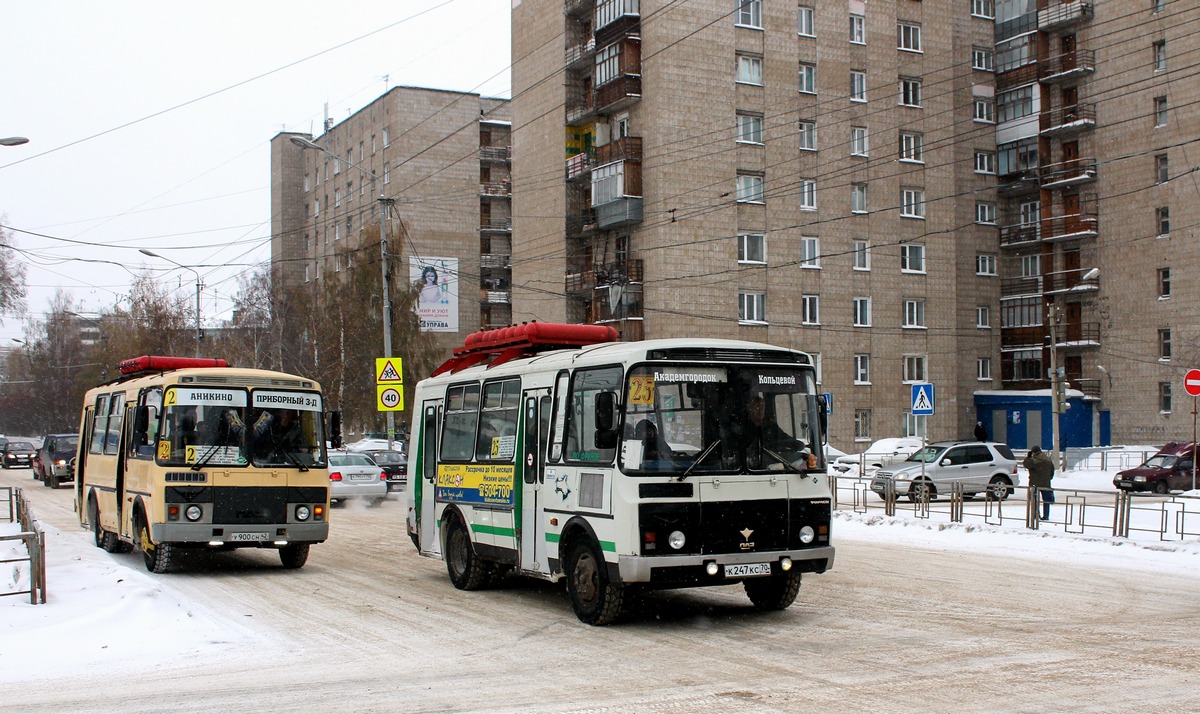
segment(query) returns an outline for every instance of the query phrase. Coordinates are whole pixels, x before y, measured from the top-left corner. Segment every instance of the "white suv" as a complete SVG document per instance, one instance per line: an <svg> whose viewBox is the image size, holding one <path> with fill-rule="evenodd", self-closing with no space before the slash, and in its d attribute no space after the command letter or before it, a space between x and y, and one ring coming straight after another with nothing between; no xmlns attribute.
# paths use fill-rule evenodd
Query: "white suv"
<svg viewBox="0 0 1200 714"><path fill-rule="evenodd" d="M940 491L949 493L953 483L961 483L965 497L972 497L986 491L990 499L1005 500L1018 484L1017 459L1006 444L991 442L938 442L929 444L903 462L876 471L870 489L884 498L889 480L893 482L897 496L906 495L912 501L918 501L927 493L930 500L935 499Z"/></svg>

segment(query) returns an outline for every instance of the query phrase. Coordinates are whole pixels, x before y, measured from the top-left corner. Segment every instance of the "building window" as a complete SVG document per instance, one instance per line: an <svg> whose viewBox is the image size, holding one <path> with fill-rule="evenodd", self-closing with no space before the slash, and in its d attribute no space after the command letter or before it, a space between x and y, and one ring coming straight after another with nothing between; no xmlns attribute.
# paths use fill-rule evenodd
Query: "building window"
<svg viewBox="0 0 1200 714"><path fill-rule="evenodd" d="M816 85L816 65L802 62L799 66L799 90L801 93L814 94L817 92Z"/></svg>
<svg viewBox="0 0 1200 714"><path fill-rule="evenodd" d="M922 52L921 39L921 26L917 24L905 22L900 22L897 24L898 46L899 50L918 52Z"/></svg>
<svg viewBox="0 0 1200 714"><path fill-rule="evenodd" d="M321 200L319 197L314 199L314 216L320 216L320 208Z"/></svg>
<svg viewBox="0 0 1200 714"><path fill-rule="evenodd" d="M995 109L993 100L989 98L985 98L975 97L973 104L973 117L974 121L984 123L995 123Z"/></svg>
<svg viewBox="0 0 1200 714"><path fill-rule="evenodd" d="M921 107L921 80L917 78L901 78L899 81L900 94L899 101L900 105L914 107Z"/></svg>
<svg viewBox="0 0 1200 714"><path fill-rule="evenodd" d="M990 19L995 19L995 0L971 0L972 16Z"/></svg>
<svg viewBox="0 0 1200 714"><path fill-rule="evenodd" d="M1167 414L1171 413L1172 409L1172 391L1170 382L1160 382L1158 386L1159 407L1160 413Z"/></svg>
<svg viewBox="0 0 1200 714"><path fill-rule="evenodd" d="M762 0L736 0L738 9L737 16L737 24L748 27L758 28L762 28Z"/></svg>
<svg viewBox="0 0 1200 714"><path fill-rule="evenodd" d="M810 6L802 6L798 6L798 34L802 36L815 37L814 12L814 8Z"/></svg>
<svg viewBox="0 0 1200 714"><path fill-rule="evenodd" d="M760 203L764 202L763 184L764 178L758 175L739 175L737 178L736 191L736 198L737 202L749 202Z"/></svg>
<svg viewBox="0 0 1200 714"><path fill-rule="evenodd" d="M766 264L766 246L765 235L760 233L747 233L738 235L738 263Z"/></svg>
<svg viewBox="0 0 1200 714"><path fill-rule="evenodd" d="M925 438L927 434L927 429L928 417L925 415L914 415L910 412L905 412L905 436L919 438Z"/></svg>
<svg viewBox="0 0 1200 714"><path fill-rule="evenodd" d="M304 176L304 192L309 192L311 189L311 182L310 175L306 173Z"/></svg>
<svg viewBox="0 0 1200 714"><path fill-rule="evenodd" d="M1157 233L1158 237L1164 237L1170 235L1170 211L1169 207L1164 206L1156 209L1156 219Z"/></svg>
<svg viewBox="0 0 1200 714"><path fill-rule="evenodd" d="M815 237L801 237L801 267L806 268L820 268L820 255L819 238Z"/></svg>
<svg viewBox="0 0 1200 714"><path fill-rule="evenodd" d="M925 218L924 192L922 189L914 188L903 188L901 191L901 216L913 218Z"/></svg>
<svg viewBox="0 0 1200 714"><path fill-rule="evenodd" d="M993 71L994 67L994 52L991 48L975 47L972 50L972 68L977 70L988 71Z"/></svg>
<svg viewBox="0 0 1200 714"><path fill-rule="evenodd" d="M908 328L925 328L925 301L918 299L911 299L909 300L904 300L903 307L904 311L903 320L903 327Z"/></svg>
<svg viewBox="0 0 1200 714"><path fill-rule="evenodd" d="M817 149L816 128L816 122L811 120L800 120L798 124L799 144L799 148L803 150L811 150L815 151Z"/></svg>
<svg viewBox="0 0 1200 714"><path fill-rule="evenodd" d="M1008 175L1024 171L1029 171L1038 167L1038 159L1037 138L1001 144L997 147L998 160L997 168L999 175Z"/></svg>
<svg viewBox="0 0 1200 714"><path fill-rule="evenodd" d="M382 136L383 148L387 149L390 145L390 131L389 127L383 127L382 132Z"/></svg>
<svg viewBox="0 0 1200 714"><path fill-rule="evenodd" d="M866 73L858 70L851 70L850 97L851 101L863 102L867 101L866 90Z"/></svg>
<svg viewBox="0 0 1200 714"><path fill-rule="evenodd" d="M385 163L383 169L383 183L386 185L390 184L390 164Z"/></svg>
<svg viewBox="0 0 1200 714"><path fill-rule="evenodd" d="M1013 368L1012 378L1017 381L1036 380L1045 380L1045 374L1042 369L1042 349L1017 350L1011 353Z"/></svg>
<svg viewBox="0 0 1200 714"><path fill-rule="evenodd" d="M869 271L870 267L869 262L869 241L865 240L854 240L852 243L852 270Z"/></svg>
<svg viewBox="0 0 1200 714"><path fill-rule="evenodd" d="M976 211L976 223L987 225L995 225L996 221L996 207L995 203L989 202L977 201L975 205Z"/></svg>
<svg viewBox="0 0 1200 714"><path fill-rule="evenodd" d="M740 292L739 297L740 304L739 319L742 322L751 322L760 323L766 321L765 314L765 294L758 292Z"/></svg>
<svg viewBox="0 0 1200 714"><path fill-rule="evenodd" d="M346 191L346 197L347 203L351 203L353 200L353 180L347 182Z"/></svg>
<svg viewBox="0 0 1200 714"><path fill-rule="evenodd" d="M335 222L334 229L334 241L340 241L341 237L341 225L336 223Z"/></svg>
<svg viewBox="0 0 1200 714"><path fill-rule="evenodd" d="M757 115L739 113L736 118L737 120L737 141L741 143L748 143L761 144L763 140L763 116Z"/></svg>
<svg viewBox="0 0 1200 714"><path fill-rule="evenodd" d="M977 381L991 381L991 361L990 357L982 357L977 359Z"/></svg>
<svg viewBox="0 0 1200 714"><path fill-rule="evenodd" d="M1160 361L1170 361L1172 356L1171 341L1171 329L1160 329L1158 332L1158 348Z"/></svg>
<svg viewBox="0 0 1200 714"><path fill-rule="evenodd" d="M870 355L864 353L854 354L854 384L870 384Z"/></svg>
<svg viewBox="0 0 1200 714"><path fill-rule="evenodd" d="M737 54L736 81L740 83L758 85L762 85L762 58L758 56L744 55Z"/></svg>
<svg viewBox="0 0 1200 714"><path fill-rule="evenodd" d="M849 41L854 44L865 44L865 16L858 14L850 14L849 19Z"/></svg>
<svg viewBox="0 0 1200 714"><path fill-rule="evenodd" d="M600 49L596 54L594 59L595 75L595 86L599 87L618 78L621 74L621 46L618 42Z"/></svg>
<svg viewBox="0 0 1200 714"><path fill-rule="evenodd" d="M871 326L871 297L855 297L853 300L853 325L856 327L867 327Z"/></svg>
<svg viewBox="0 0 1200 714"><path fill-rule="evenodd" d="M334 195L334 207L336 208L341 206L342 200L342 194L340 188L336 188Z"/></svg>
<svg viewBox="0 0 1200 714"><path fill-rule="evenodd" d="M818 295L802 295L802 324L807 325L820 325L819 306L820 299Z"/></svg>
<svg viewBox="0 0 1200 714"><path fill-rule="evenodd" d="M1157 270L1158 282L1158 295L1160 299L1171 297L1171 268L1161 268Z"/></svg>
<svg viewBox="0 0 1200 714"><path fill-rule="evenodd" d="M1163 127L1167 125L1168 104L1167 97L1162 96L1154 98L1154 115L1155 127Z"/></svg>
<svg viewBox="0 0 1200 714"><path fill-rule="evenodd" d="M925 246L918 244L905 244L901 246L901 272L918 273L925 273Z"/></svg>
<svg viewBox="0 0 1200 714"><path fill-rule="evenodd" d="M867 183L853 183L851 186L851 209L852 213L865 213L868 211L867 198Z"/></svg>
<svg viewBox="0 0 1200 714"><path fill-rule="evenodd" d="M868 156L868 134L867 127L851 126L851 155L856 156Z"/></svg>
<svg viewBox="0 0 1200 714"><path fill-rule="evenodd" d="M997 257L993 254L977 254L976 259L976 274L983 276L997 276Z"/></svg>
<svg viewBox="0 0 1200 714"><path fill-rule="evenodd" d="M1152 43L1153 61L1153 65L1154 71L1162 71L1167 69L1166 40L1161 40Z"/></svg>
<svg viewBox="0 0 1200 714"><path fill-rule="evenodd" d="M1169 181L1169 166L1167 154L1161 154L1155 156L1155 165L1156 183L1165 183Z"/></svg>
<svg viewBox="0 0 1200 714"><path fill-rule="evenodd" d="M899 136L900 140L900 160L910 162L919 162L923 163L923 135L918 133L906 132L901 132Z"/></svg>
<svg viewBox="0 0 1200 714"><path fill-rule="evenodd" d="M996 157L995 153L990 151L976 150L974 154L975 168L975 172L981 174L996 174Z"/></svg>
<svg viewBox="0 0 1200 714"><path fill-rule="evenodd" d="M800 179L799 184L800 208L803 210L816 210L817 205L816 200L816 184L815 180L807 179Z"/></svg>
<svg viewBox="0 0 1200 714"><path fill-rule="evenodd" d="M926 355L903 355L903 369L902 382L923 382L927 380L926 365Z"/></svg>
<svg viewBox="0 0 1200 714"><path fill-rule="evenodd" d="M818 352L810 352L810 354L813 359L815 375L815 380L818 385L822 383L823 366L822 355Z"/></svg>
<svg viewBox="0 0 1200 714"><path fill-rule="evenodd" d="M990 306L977 306L976 311L976 327L980 329L990 329Z"/></svg>
<svg viewBox="0 0 1200 714"><path fill-rule="evenodd" d="M1044 307L1039 297L1025 297L1013 299L1002 299L1001 304L1001 328L1032 327L1042 326ZM1038 379L1045 377L1036 374L1033 378ZM1038 352L1040 356L1040 347Z"/></svg>
<svg viewBox="0 0 1200 714"><path fill-rule="evenodd" d="M854 441L870 441L871 437L871 409L854 409Z"/></svg>
<svg viewBox="0 0 1200 714"><path fill-rule="evenodd" d="M1034 113L1033 94L1033 85L1023 87L999 93L995 102L997 109L997 121L1006 122L1029 116Z"/></svg>

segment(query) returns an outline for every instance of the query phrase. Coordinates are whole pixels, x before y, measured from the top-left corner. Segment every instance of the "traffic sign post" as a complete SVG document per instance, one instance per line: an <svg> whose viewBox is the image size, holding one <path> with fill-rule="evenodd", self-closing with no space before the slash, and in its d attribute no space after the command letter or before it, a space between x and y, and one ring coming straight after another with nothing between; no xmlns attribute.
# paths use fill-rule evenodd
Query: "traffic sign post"
<svg viewBox="0 0 1200 714"><path fill-rule="evenodd" d="M1197 439L1197 397L1200 397L1200 369L1191 369L1185 374L1184 381L1185 391L1193 397L1193 455L1192 464L1193 478L1192 491L1196 490L1197 484L1197 447L1196 443Z"/></svg>
<svg viewBox="0 0 1200 714"><path fill-rule="evenodd" d="M404 410L402 366L402 360L398 357L385 357L376 359L375 371L377 391L377 410L390 413ZM389 431L389 445L393 436Z"/></svg>

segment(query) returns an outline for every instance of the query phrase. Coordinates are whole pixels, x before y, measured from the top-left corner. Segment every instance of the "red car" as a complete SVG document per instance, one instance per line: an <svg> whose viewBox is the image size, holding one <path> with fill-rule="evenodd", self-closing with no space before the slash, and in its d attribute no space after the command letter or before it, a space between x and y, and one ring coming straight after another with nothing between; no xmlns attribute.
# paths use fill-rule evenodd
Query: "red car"
<svg viewBox="0 0 1200 714"><path fill-rule="evenodd" d="M1195 443L1191 442L1169 442L1157 453L1140 466L1118 472L1115 477L1113 483L1119 489L1132 492L1151 491L1160 494L1166 494L1172 490L1189 490L1193 488L1193 463Z"/></svg>

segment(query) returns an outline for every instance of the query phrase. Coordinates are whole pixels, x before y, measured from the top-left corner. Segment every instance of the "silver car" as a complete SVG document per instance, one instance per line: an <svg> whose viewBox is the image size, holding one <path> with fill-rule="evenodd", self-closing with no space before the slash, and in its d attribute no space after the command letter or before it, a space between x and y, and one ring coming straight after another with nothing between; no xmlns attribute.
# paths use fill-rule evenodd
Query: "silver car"
<svg viewBox="0 0 1200 714"><path fill-rule="evenodd" d="M371 499L376 505L386 499L388 492L388 485L386 473L368 455L355 453L331 453L329 457L330 481L330 503L338 502L351 498Z"/></svg>
<svg viewBox="0 0 1200 714"><path fill-rule="evenodd" d="M1017 460L1007 444L991 442L939 442L929 444L903 462L882 468L875 472L870 489L885 498L888 482L893 483L897 497L907 495L910 500L915 502L927 495L931 501L940 493L949 493L954 483L962 483L964 496L971 497L986 491L990 499L1005 500L1018 483Z"/></svg>

